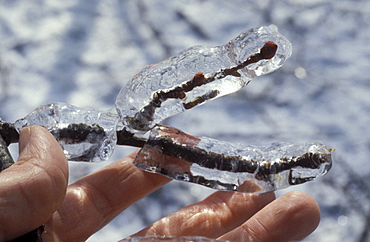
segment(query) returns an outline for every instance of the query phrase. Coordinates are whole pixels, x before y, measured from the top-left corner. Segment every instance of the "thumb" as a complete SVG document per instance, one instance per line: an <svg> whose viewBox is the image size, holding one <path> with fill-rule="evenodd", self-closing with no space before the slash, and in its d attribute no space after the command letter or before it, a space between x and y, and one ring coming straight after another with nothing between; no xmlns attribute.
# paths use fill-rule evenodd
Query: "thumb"
<svg viewBox="0 0 370 242"><path fill-rule="evenodd" d="M68 163L60 146L51 134L44 128L37 126L31 126L22 130L19 140L19 146L20 154L17 162L0 174L0 241L8 240L26 233L38 227L46 222L59 207L64 198L68 181Z"/></svg>

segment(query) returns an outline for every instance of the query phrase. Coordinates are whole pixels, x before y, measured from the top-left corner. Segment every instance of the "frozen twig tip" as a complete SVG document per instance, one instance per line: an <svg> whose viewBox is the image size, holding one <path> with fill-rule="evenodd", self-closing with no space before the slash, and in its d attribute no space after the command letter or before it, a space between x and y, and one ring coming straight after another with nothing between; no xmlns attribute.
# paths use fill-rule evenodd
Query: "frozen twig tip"
<svg viewBox="0 0 370 242"><path fill-rule="evenodd" d="M274 57L276 53L278 47L274 42L270 41L269 41L265 43L265 44L261 49L260 54L262 59L270 59Z"/></svg>

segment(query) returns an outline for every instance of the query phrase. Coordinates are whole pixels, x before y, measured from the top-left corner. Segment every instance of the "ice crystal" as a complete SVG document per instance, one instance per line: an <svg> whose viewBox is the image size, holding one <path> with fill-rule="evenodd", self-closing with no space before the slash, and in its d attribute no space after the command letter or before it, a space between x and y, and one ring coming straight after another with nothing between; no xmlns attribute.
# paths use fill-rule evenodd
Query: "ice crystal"
<svg viewBox="0 0 370 242"><path fill-rule="evenodd" d="M171 116L215 98L235 92L249 83L252 78L271 72L282 66L286 59L290 57L292 50L290 42L277 31L277 26L272 26L249 29L225 45L212 47L196 46L188 49L160 63L149 65L140 72L122 88L116 100L116 108L126 128L134 132L150 130L154 125ZM249 63L256 55L259 57L257 61ZM264 46L267 54L263 55Z"/></svg>
<svg viewBox="0 0 370 242"><path fill-rule="evenodd" d="M216 189L254 193L262 193L284 188L309 181L326 174L331 167L331 150L319 143L314 143L301 145L284 143L274 143L265 147L237 145L205 137L194 137L172 127L158 126L152 129L149 139L134 161L135 165L147 171L164 175L175 179L199 184Z"/></svg>
<svg viewBox="0 0 370 242"><path fill-rule="evenodd" d="M68 160L83 161L103 161L108 159L112 153L116 144L116 128L118 116L110 112L101 112L91 109L79 108L69 104L61 103L53 103L38 107L35 110L25 117L16 121L15 126L19 132L25 127L33 125L39 125L46 128L51 132L61 145Z"/></svg>

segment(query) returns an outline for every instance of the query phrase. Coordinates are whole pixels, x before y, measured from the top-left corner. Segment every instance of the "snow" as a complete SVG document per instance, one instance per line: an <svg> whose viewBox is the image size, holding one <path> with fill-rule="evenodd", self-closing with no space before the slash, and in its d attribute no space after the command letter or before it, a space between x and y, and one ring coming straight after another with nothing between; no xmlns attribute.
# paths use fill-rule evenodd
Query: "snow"
<svg viewBox="0 0 370 242"><path fill-rule="evenodd" d="M284 193L292 189L307 192L318 201L322 211L322 220L320 226L306 241L359 241L368 225L370 209L369 167L370 147L370 82L368 71L370 60L370 3L365 0L352 1L346 0L255 1L249 0L222 1L216 0L167 1L163 0L81 0L77 1L37 0L1 0L0 5L0 117L10 122L25 116L38 106L53 102L64 102L81 107L105 110L113 106L115 98L121 87L146 65L163 60L192 45L222 45L247 28L273 24L293 43L293 55L280 70L252 81L247 87L240 91L164 121L164 123L194 134L232 142L258 145L280 141L298 143L317 141L335 149L333 169L322 179L279 192ZM129 208L88 241L116 241L131 234L163 216L175 211L181 207L201 199L212 190L178 182L173 182ZM97 164L83 164L71 163L71 182L129 153L133 149L118 147L110 161Z"/></svg>

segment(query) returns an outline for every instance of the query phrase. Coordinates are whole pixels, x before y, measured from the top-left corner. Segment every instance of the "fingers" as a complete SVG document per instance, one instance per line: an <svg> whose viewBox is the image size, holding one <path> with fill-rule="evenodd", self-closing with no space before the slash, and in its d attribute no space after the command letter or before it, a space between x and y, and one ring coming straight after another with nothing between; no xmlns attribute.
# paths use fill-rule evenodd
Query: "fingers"
<svg viewBox="0 0 370 242"><path fill-rule="evenodd" d="M300 192L290 192L280 197L257 213L250 219L238 228L220 237L219 239L234 241L300 241L306 237L315 230L319 223L320 217L320 213L319 208L315 200L308 195Z"/></svg>
<svg viewBox="0 0 370 242"><path fill-rule="evenodd" d="M186 236L201 236L233 241L294 241L301 240L307 236L317 227L320 218L320 214L318 206L314 199L306 194L298 192L292 192L284 195L273 201L274 197L273 193L258 195L251 195L239 193L216 192L201 202L193 204L178 211L155 223L132 236L159 235Z"/></svg>
<svg viewBox="0 0 370 242"><path fill-rule="evenodd" d="M61 147L50 133L42 127L34 126L25 128L21 133L19 141L20 151L18 162L0 174L0 241L8 240L24 234L38 227L47 221L62 202L65 194L68 180L68 164Z"/></svg>
<svg viewBox="0 0 370 242"><path fill-rule="evenodd" d="M81 179L75 183L69 186L65 199L61 207L55 215L54 220L55 233L63 236L63 238L58 238L64 241L84 241L95 232L104 226L125 209L134 203L170 181L170 179L160 175L145 172L133 165L132 162L136 153L113 163Z"/></svg>
<svg viewBox="0 0 370 242"><path fill-rule="evenodd" d="M211 238L215 238L241 225L242 224L275 198L274 193L268 193L260 195L253 195L235 192L216 192L211 195L202 201L188 206L156 222L150 226L134 235L132 236L159 235L186 236L202 236Z"/></svg>

